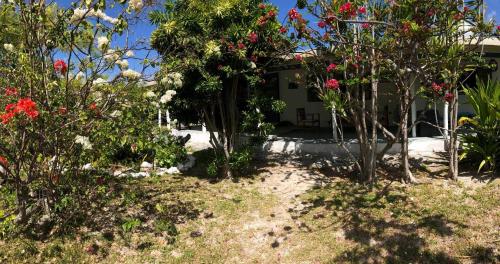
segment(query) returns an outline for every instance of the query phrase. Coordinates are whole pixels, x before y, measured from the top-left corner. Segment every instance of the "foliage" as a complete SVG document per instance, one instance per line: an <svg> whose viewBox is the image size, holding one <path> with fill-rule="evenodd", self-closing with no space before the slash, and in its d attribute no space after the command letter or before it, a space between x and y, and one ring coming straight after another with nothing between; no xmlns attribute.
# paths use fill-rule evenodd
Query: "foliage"
<svg viewBox="0 0 500 264"><path fill-rule="evenodd" d="M229 161L231 154L240 147L238 135L242 132L256 133L262 137L272 126L264 122L262 114L257 113L268 107L278 98L269 98L265 100L251 99L260 96L263 68L275 57L277 52L282 51L286 48L286 36L280 33L281 24L277 20L277 8L260 0L212 0L208 1L188 0L179 1L166 1L164 13L155 12L150 15L150 20L158 26L151 36L152 46L162 55L162 67L156 78L165 85L164 89L174 89L176 94L169 106L177 119L181 122L204 122L211 134L210 141L216 154L222 158L212 164L222 165L224 174L230 175ZM182 82L168 82L169 76L181 75Z"/></svg>
<svg viewBox="0 0 500 264"><path fill-rule="evenodd" d="M16 0L0 5L0 22L4 30L0 34L2 43L0 57L0 122L0 172L6 188L16 194L16 206L7 209L16 215L16 223L25 228L29 226L33 232L56 216L61 219L72 219L73 210L85 204L83 197L91 199L104 191L99 183L104 178L89 171L101 165L106 165L116 145L137 140L131 120L134 116L127 109L140 108L129 95L139 92L138 85L141 74L129 68L127 58L132 56L133 43L118 48L110 40L122 34L128 23L135 19L136 13L123 7L124 0L107 4L103 1L80 1L67 8L58 7L54 2L44 4ZM105 12L111 5L117 7L117 18L110 17ZM121 123L119 128L114 122L124 115L131 118ZM127 139L123 131L130 132ZM61 214L63 210L67 215Z"/></svg>
<svg viewBox="0 0 500 264"><path fill-rule="evenodd" d="M187 151L184 146L180 144L179 140L167 132L160 133L155 136L154 143L154 152L155 162L157 166L164 167L168 168L173 167L182 162L187 158Z"/></svg>
<svg viewBox="0 0 500 264"><path fill-rule="evenodd" d="M462 146L463 152L460 158L463 159L468 157L473 159L475 158L479 159L478 172L485 168L494 172L500 159L500 82L488 81L486 84L478 79L476 88L469 87L465 87L464 91L467 97L469 104L474 108L475 116L472 118L462 117L458 123L465 124L469 129L464 132L461 136Z"/></svg>

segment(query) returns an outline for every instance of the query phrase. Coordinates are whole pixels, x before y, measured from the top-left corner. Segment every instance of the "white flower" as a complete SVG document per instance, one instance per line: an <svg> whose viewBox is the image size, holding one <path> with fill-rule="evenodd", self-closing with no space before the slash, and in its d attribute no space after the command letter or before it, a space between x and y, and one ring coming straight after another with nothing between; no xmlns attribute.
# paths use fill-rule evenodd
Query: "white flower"
<svg viewBox="0 0 500 264"><path fill-rule="evenodd" d="M75 10L74 8L74 12L71 18L70 19L70 23L75 24L83 19L86 15L88 11L87 9L76 8Z"/></svg>
<svg viewBox="0 0 500 264"><path fill-rule="evenodd" d="M144 5L142 0L130 0L129 3L129 7L136 11L140 11L142 9L143 5Z"/></svg>
<svg viewBox="0 0 500 264"><path fill-rule="evenodd" d="M109 39L105 36L100 36L99 38L98 36L97 42L97 46L100 50L104 50L108 45L109 43Z"/></svg>
<svg viewBox="0 0 500 264"><path fill-rule="evenodd" d="M174 90L169 90L160 98L160 102L164 104L165 104L171 101L173 97L174 96L176 95L176 91Z"/></svg>
<svg viewBox="0 0 500 264"><path fill-rule="evenodd" d="M145 97L149 98L156 97L156 95L153 91L149 91L145 93Z"/></svg>
<svg viewBox="0 0 500 264"><path fill-rule="evenodd" d="M254 69L256 68L256 64L253 62L251 62L250 65L251 68Z"/></svg>
<svg viewBox="0 0 500 264"><path fill-rule="evenodd" d="M88 150L92 149L92 145L88 137L77 135L75 138L75 143L82 145L82 146L84 150Z"/></svg>
<svg viewBox="0 0 500 264"><path fill-rule="evenodd" d="M129 69L122 71L122 75L126 78L131 79L138 79L142 76L141 75L140 73L130 69Z"/></svg>
<svg viewBox="0 0 500 264"><path fill-rule="evenodd" d="M133 57L134 56L134 52L132 50L128 50L125 54L125 56L129 57Z"/></svg>
<svg viewBox="0 0 500 264"><path fill-rule="evenodd" d="M7 43L6 42L3 46L5 50L10 51L8 52L12 52L14 51L14 47L13 44Z"/></svg>
<svg viewBox="0 0 500 264"><path fill-rule="evenodd" d="M105 60L109 62L116 62L120 57L118 53L113 49L108 49L105 54L104 57Z"/></svg>
<svg viewBox="0 0 500 264"><path fill-rule="evenodd" d="M112 112L110 116L114 118L120 117L122 114L122 112L118 110L116 110Z"/></svg>
<svg viewBox="0 0 500 264"><path fill-rule="evenodd" d="M173 73L167 74L167 76L162 79L161 82L162 83L168 86L172 86L176 88L182 87L183 83L183 78L181 73L175 72Z"/></svg>
<svg viewBox="0 0 500 264"><path fill-rule="evenodd" d="M124 59L125 60L120 60L116 61L116 64L119 65L120 68L123 69L127 69L129 65L128 61Z"/></svg>
<svg viewBox="0 0 500 264"><path fill-rule="evenodd" d="M94 79L93 84L95 86L99 86L107 83L107 81L101 78L99 78L95 80Z"/></svg>
<svg viewBox="0 0 500 264"><path fill-rule="evenodd" d="M85 76L86 75L82 72L78 72L76 76L75 75L75 79L79 80L84 78Z"/></svg>

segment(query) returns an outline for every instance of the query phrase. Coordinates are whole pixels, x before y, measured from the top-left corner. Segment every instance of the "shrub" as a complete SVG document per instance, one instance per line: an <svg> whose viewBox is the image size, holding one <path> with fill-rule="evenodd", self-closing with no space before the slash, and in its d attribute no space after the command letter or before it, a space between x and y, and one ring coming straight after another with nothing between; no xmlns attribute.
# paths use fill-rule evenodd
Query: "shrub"
<svg viewBox="0 0 500 264"><path fill-rule="evenodd" d="M465 87L464 91L467 97L468 101L473 107L476 115L472 118L464 117L460 119L460 123L464 125L468 128L462 134L462 146L463 152L460 159L468 158L478 162L478 173L483 169L489 169L492 173L496 170L500 157L500 83L488 81L486 84L478 80L477 88Z"/></svg>

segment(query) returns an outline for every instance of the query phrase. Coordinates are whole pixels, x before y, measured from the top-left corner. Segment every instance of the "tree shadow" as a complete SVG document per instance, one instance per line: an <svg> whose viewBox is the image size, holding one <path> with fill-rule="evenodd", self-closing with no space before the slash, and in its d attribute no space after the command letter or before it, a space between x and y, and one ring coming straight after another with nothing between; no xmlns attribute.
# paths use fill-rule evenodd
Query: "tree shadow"
<svg viewBox="0 0 500 264"><path fill-rule="evenodd" d="M443 252L436 252L429 249L429 242L422 236L422 232L431 233L439 237L450 237L458 227L463 228L468 227L464 224L448 219L444 214L433 214L422 209L410 199L402 187L398 186L392 186L392 181L382 181L371 188L351 181L338 180L325 187L329 194L307 200L312 206L308 207L301 214L305 215L318 208L331 212L332 217L327 226L320 226L319 230L338 225L343 231L344 240L350 241L353 246L345 250L335 258L331 259L329 263L460 263L460 260Z"/></svg>

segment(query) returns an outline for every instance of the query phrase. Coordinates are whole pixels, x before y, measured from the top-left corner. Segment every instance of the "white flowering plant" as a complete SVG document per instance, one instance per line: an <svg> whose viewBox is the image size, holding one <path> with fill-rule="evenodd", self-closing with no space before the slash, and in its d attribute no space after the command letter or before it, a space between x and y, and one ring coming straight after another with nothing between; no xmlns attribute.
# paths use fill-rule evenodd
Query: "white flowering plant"
<svg viewBox="0 0 500 264"><path fill-rule="evenodd" d="M90 168L100 169L99 165L106 165L105 158L117 142L131 142L131 138L124 139L124 131L135 128L136 123L122 121L120 129L110 129L111 122L133 116L130 109L141 109L146 101L136 101L130 94L131 89L141 94L138 84L144 77L144 69L133 69L125 58L134 57L133 51L143 48L133 40L128 40L119 45L112 42L128 30L127 25L140 18L139 13L143 7L142 1L101 1L97 0L75 1L66 7L59 7L55 1L45 1L41 4L34 1L15 0L0 4L0 12L7 20L2 20L3 29L0 33L0 108L0 168L1 188L16 194L16 205L3 211L8 215L12 215L21 228L43 214L52 218L55 214L54 208L61 208L59 202L69 195L82 196L77 201L86 202L85 197L103 188ZM114 9L113 16L106 14L112 5ZM75 204L75 209L84 204Z"/></svg>

